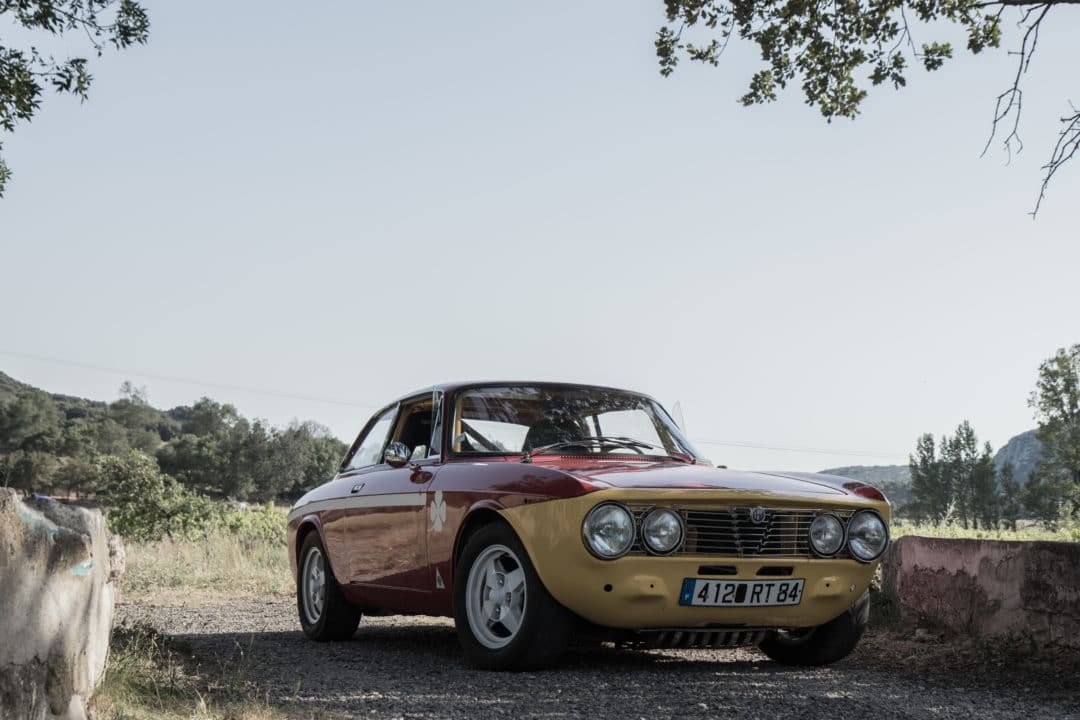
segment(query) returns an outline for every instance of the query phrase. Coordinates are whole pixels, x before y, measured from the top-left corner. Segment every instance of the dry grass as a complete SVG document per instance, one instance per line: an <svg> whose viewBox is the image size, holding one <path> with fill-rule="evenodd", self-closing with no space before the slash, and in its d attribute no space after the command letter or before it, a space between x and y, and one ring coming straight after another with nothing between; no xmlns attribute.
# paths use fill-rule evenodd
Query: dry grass
<svg viewBox="0 0 1080 720"><path fill-rule="evenodd" d="M903 520L895 520L890 528L893 538L910 535L959 539L983 539L1009 541L1051 541L1080 542L1080 524L1072 522L1061 522L1053 529L1046 528L1042 523L1022 522L1016 531L1001 529L966 529L957 524L935 526L927 523L917 524Z"/></svg>
<svg viewBox="0 0 1080 720"><path fill-rule="evenodd" d="M249 668L242 664L233 668L228 675L215 677L213 681L189 672L190 658L184 645L161 634L149 626L139 625L131 628L122 628L115 631L106 677L93 702L95 716L104 720L332 720L340 716L321 711L301 710L287 706L273 705L268 698L253 695L245 679Z"/></svg>
<svg viewBox="0 0 1080 720"><path fill-rule="evenodd" d="M122 580L122 601L149 605L190 605L289 595L293 590L286 549L283 543L239 537L221 533L199 541L169 540L127 546L127 569Z"/></svg>
<svg viewBox="0 0 1080 720"><path fill-rule="evenodd" d="M100 720L330 720L339 716L320 711L300 710L254 694L247 682L244 664L210 676L196 671L184 643L169 638L147 625L115 629L106 676L94 699L94 708ZM198 541L172 540L127 545L127 570L122 580L122 601L133 604L199 606L249 599L291 595L293 589L284 542L220 533Z"/></svg>

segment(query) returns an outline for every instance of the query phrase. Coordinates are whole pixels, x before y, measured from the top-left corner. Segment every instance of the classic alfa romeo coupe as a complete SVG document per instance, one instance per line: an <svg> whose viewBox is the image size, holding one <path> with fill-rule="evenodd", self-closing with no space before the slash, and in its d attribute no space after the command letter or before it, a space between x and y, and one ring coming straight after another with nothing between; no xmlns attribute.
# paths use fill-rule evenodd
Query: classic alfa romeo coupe
<svg viewBox="0 0 1080 720"><path fill-rule="evenodd" d="M602 387L546 383L488 382L442 385L406 396L374 414L350 448L333 480L303 496L288 515L288 541L301 627L312 640L343 640L352 637L363 614L422 614L453 617L466 660L483 669L533 668L552 663L574 638L646 647L718 647L754 644L780 664L819 665L840 660L856 646L868 622L868 586L889 541L890 506L877 488L844 478L804 473L748 473L716 467L702 457L663 408L646 395Z"/></svg>

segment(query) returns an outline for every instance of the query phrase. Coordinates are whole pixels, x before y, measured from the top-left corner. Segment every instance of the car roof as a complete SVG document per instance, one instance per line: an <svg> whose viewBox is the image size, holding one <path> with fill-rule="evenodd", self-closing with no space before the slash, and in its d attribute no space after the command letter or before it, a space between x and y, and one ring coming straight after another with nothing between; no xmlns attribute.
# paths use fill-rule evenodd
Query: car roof
<svg viewBox="0 0 1080 720"><path fill-rule="evenodd" d="M556 387L576 387L619 392L646 397L651 397L644 393L602 385L564 381L507 380L478 380L474 381L461 381L447 382L421 388L401 396L395 402L414 397L426 392L437 391L449 394L462 389L480 387L525 386Z"/></svg>

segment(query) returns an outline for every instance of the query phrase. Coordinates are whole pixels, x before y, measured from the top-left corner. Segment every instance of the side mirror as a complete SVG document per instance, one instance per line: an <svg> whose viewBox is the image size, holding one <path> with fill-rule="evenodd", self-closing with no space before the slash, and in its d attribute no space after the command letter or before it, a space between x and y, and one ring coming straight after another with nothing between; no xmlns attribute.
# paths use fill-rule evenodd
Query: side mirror
<svg viewBox="0 0 1080 720"><path fill-rule="evenodd" d="M386 464L392 467L397 468L403 467L409 460L410 454L408 447L404 444L400 442L391 442L387 447L384 454L384 460Z"/></svg>

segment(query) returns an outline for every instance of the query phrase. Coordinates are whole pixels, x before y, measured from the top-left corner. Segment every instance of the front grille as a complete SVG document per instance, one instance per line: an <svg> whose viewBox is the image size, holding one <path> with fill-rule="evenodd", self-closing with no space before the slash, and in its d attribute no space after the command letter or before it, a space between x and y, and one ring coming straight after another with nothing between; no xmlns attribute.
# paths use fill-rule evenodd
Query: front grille
<svg viewBox="0 0 1080 720"><path fill-rule="evenodd" d="M674 554L766 558L812 557L807 532L814 517L823 512L830 512L837 515L845 525L852 514L851 510L838 510L734 507L706 510L673 508L680 512L685 520L686 534L683 544ZM646 554L646 550L639 536L630 552L638 554ZM639 522L650 507L631 507ZM759 522L755 522L752 516L756 510L764 513ZM837 556L847 557L845 548Z"/></svg>

